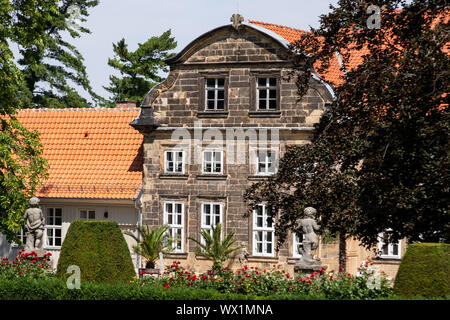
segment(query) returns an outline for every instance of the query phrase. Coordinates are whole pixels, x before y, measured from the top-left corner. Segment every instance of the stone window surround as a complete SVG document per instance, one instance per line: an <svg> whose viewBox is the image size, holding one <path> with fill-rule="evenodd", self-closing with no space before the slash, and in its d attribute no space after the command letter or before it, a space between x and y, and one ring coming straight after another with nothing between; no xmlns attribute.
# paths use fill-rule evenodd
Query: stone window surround
<svg viewBox="0 0 450 320"><path fill-rule="evenodd" d="M277 155L276 150L275 150L270 149L262 150L261 149L256 151L256 171L255 175L265 176L269 176L275 174L275 172L276 172L274 167L273 169L274 171L272 172L269 171L269 162L272 167L274 163L273 159L274 160L276 160ZM265 168L265 172L260 172L259 169L259 164L262 163L259 156L264 150L266 155L264 160ZM267 155L269 153L271 154L270 161ZM272 159L272 153L274 153L274 158Z"/></svg>
<svg viewBox="0 0 450 320"><path fill-rule="evenodd" d="M229 78L229 71L199 71L199 90L198 88L199 95L199 102L197 114L198 118L228 118L228 100ZM215 79L224 78L224 110L206 110L206 89L206 79Z"/></svg>
<svg viewBox="0 0 450 320"><path fill-rule="evenodd" d="M266 210L265 208L266 204L260 204L260 206L263 206L263 227L257 227L256 222L256 209L253 210L252 215L252 225L251 238L251 242L252 252L251 250L252 257L264 257L275 258L275 235L273 221L272 223L272 227L267 227L266 224L267 223L264 219ZM273 253L266 253L264 247L266 243L264 240L264 234L271 231L272 235L272 244L271 248ZM256 252L256 232L262 232L262 246L263 252L261 253Z"/></svg>
<svg viewBox="0 0 450 320"><path fill-rule="evenodd" d="M163 216L163 225L169 225L169 232L171 237L173 238L172 229L181 229L181 249L174 249L173 254L185 253L185 242L186 214L185 215L186 210L185 201L178 199L161 199ZM166 210L166 204L172 204L174 208L176 204L181 204L181 224L174 223L170 224L168 222L168 213ZM172 214L178 214L174 212Z"/></svg>
<svg viewBox="0 0 450 320"><path fill-rule="evenodd" d="M388 246L388 254L383 254L382 252L384 244L385 245L383 237L383 232L382 232L378 234L378 249L379 255L378 253L378 258L383 259L401 259L401 251L402 247L401 244L401 240L400 240L396 243L389 243ZM393 246L397 244L397 255L395 255L391 252L393 252ZM387 229L386 231L392 231L391 229Z"/></svg>
<svg viewBox="0 0 450 320"><path fill-rule="evenodd" d="M202 175L198 177L207 176L220 176L218 177L224 176L224 151L218 148L206 148L202 150L202 157L201 174ZM207 152L220 152L221 155L220 160L220 172L210 172L205 172L205 153ZM211 165L212 165L211 169L214 171L214 167L213 164L215 163L214 158L212 155Z"/></svg>
<svg viewBox="0 0 450 320"><path fill-rule="evenodd" d="M164 150L163 157L164 157L163 164L163 176L183 175L187 174L186 173L186 153L184 149L178 149L172 148L174 149L169 148L169 149ZM173 172L167 171L167 153L170 152L182 152L182 171L180 172ZM174 169L176 164L176 160L173 160L174 164Z"/></svg>
<svg viewBox="0 0 450 320"><path fill-rule="evenodd" d="M279 118L281 115L280 107L281 79L281 70L251 70L250 73L250 106L248 114L250 118L257 117L255 118L264 117L274 117ZM276 78L276 89L277 93L276 104L276 109L272 110L263 109L261 110L257 108L257 83L258 85L257 78Z"/></svg>
<svg viewBox="0 0 450 320"><path fill-rule="evenodd" d="M249 168L250 172L248 176L248 180L258 180L265 179L271 176L277 172L277 167L274 173L258 173L258 163L259 159L258 156L259 152L263 151L270 152L274 153L275 157L275 161L277 158L278 160L281 153L280 148L281 147L280 143L271 143L264 146L260 146L260 144L256 143L250 143L248 148L249 156Z"/></svg>
<svg viewBox="0 0 450 320"><path fill-rule="evenodd" d="M217 223L213 222L214 216L213 211L211 210L215 205L219 205L219 223L223 225L223 212L224 206L222 202L216 201L207 201L203 202L203 200L200 205L201 209L201 229L208 229L211 235L212 230L212 226L216 227ZM211 206L210 213L210 222L211 222L208 226L206 223L206 213L204 209L207 205ZM202 238L201 240L203 244L204 239ZM221 237L221 239L223 235L222 233ZM223 232L223 228L222 226L222 230Z"/></svg>

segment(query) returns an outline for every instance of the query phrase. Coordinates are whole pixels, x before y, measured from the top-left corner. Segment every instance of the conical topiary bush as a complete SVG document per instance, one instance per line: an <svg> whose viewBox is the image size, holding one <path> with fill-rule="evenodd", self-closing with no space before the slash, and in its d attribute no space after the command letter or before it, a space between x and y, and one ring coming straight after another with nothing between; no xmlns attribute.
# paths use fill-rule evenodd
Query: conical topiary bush
<svg viewBox="0 0 450 320"><path fill-rule="evenodd" d="M400 265L398 272L395 279L394 288L394 293L401 297L446 297L450 296L450 279L449 275L450 269L450 244L440 243L419 243L409 245Z"/></svg>
<svg viewBox="0 0 450 320"><path fill-rule="evenodd" d="M61 249L61 253L58 262L56 276L65 279L71 275L66 273L69 266L74 265L79 266L81 273L81 281L90 281L100 283L119 283L128 282L133 279L135 273L130 254L127 244L117 223L110 221L100 221L92 220L90 221L78 220L71 223Z"/></svg>

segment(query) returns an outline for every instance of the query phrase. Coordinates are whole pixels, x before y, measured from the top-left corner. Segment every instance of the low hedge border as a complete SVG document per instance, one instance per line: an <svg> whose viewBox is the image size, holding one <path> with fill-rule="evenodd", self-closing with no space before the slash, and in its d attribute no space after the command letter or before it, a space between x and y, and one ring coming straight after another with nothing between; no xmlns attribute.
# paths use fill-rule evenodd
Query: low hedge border
<svg viewBox="0 0 450 320"><path fill-rule="evenodd" d="M226 293L221 293L213 289L197 289L181 287L177 287L168 289L158 286L140 286L136 284L102 284L87 282L82 283L80 289L68 289L65 281L58 279L46 279L46 280L26 278L11 280L0 279L0 300L288 300L304 300L319 299L322 297L309 295L309 296L286 295L286 294L263 297L250 295Z"/></svg>

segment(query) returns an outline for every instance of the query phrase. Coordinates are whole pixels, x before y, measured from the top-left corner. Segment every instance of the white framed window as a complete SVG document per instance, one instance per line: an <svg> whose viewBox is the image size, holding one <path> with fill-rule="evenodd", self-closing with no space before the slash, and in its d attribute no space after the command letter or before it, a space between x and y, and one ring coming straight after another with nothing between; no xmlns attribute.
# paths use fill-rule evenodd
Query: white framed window
<svg viewBox="0 0 450 320"><path fill-rule="evenodd" d="M387 232L383 232L378 234L378 248L379 256L382 258L389 258L400 259L401 257L401 240L395 243L389 243L388 239L388 231L392 231L390 230L386 230Z"/></svg>
<svg viewBox="0 0 450 320"><path fill-rule="evenodd" d="M305 238L305 236L302 232L299 238L299 234L295 233L293 235L293 257L296 258L301 258L302 256L301 249L303 249L303 241Z"/></svg>
<svg viewBox="0 0 450 320"><path fill-rule="evenodd" d="M96 218L96 214L95 210L81 209L80 210L80 219L85 220L95 220Z"/></svg>
<svg viewBox="0 0 450 320"><path fill-rule="evenodd" d="M204 152L203 150L202 172L205 174L222 174L223 172L223 152L220 150L205 150Z"/></svg>
<svg viewBox="0 0 450 320"><path fill-rule="evenodd" d="M167 150L164 154L164 172L167 173L173 173L184 174L185 172L185 158L184 151L180 150Z"/></svg>
<svg viewBox="0 0 450 320"><path fill-rule="evenodd" d="M224 110L225 100L225 79L221 78L217 79L208 78L205 82L205 98L206 110Z"/></svg>
<svg viewBox="0 0 450 320"><path fill-rule="evenodd" d="M257 174L260 175L270 175L275 173L275 162L276 152L272 151L264 150L259 150L261 151L257 151Z"/></svg>
<svg viewBox="0 0 450 320"><path fill-rule="evenodd" d="M170 237L172 238L172 243L174 248L174 252L179 253L184 253L184 202L168 201L164 203L164 224L169 226L168 232Z"/></svg>
<svg viewBox="0 0 450 320"><path fill-rule="evenodd" d="M18 233L17 234L18 237L21 241L24 247L26 244L26 237L27 239L24 229L20 229L22 230ZM12 245L10 246L15 247L19 247L19 243L14 242L10 244Z"/></svg>
<svg viewBox="0 0 450 320"><path fill-rule="evenodd" d="M277 110L277 79L272 77L263 77L257 79L257 108L260 110Z"/></svg>
<svg viewBox="0 0 450 320"><path fill-rule="evenodd" d="M267 207L263 204L257 206L257 208L253 210L253 255L258 256L274 256L274 230L273 223L268 220Z"/></svg>
<svg viewBox="0 0 450 320"><path fill-rule="evenodd" d="M212 226L216 227L218 223L222 224L222 207L223 209L222 203L214 202L203 202L201 208L202 212L201 227L202 229L209 230L208 231L212 237ZM203 244L204 242L203 236L201 240Z"/></svg>
<svg viewBox="0 0 450 320"><path fill-rule="evenodd" d="M46 248L60 248L62 244L62 208L47 208L46 213L46 224L45 228L46 230Z"/></svg>

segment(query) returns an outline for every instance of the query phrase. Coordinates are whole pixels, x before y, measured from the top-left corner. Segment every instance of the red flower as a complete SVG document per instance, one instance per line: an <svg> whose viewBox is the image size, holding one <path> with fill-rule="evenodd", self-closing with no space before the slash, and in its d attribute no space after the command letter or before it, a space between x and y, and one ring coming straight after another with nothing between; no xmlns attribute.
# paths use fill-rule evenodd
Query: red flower
<svg viewBox="0 0 450 320"><path fill-rule="evenodd" d="M19 270L19 274L22 274L23 273L22 269L20 272Z"/></svg>
<svg viewBox="0 0 450 320"><path fill-rule="evenodd" d="M140 273L142 275L146 274L146 271L145 270L141 270Z"/></svg>
<svg viewBox="0 0 450 320"><path fill-rule="evenodd" d="M339 271L343 271L344 270L342 266L339 266Z"/></svg>
<svg viewBox="0 0 450 320"><path fill-rule="evenodd" d="M332 280L333 278L333 276L330 276L329 279Z"/></svg>
<svg viewBox="0 0 450 320"><path fill-rule="evenodd" d="M163 286L167 288L168 290L169 288L169 284L167 283L166 282Z"/></svg>

